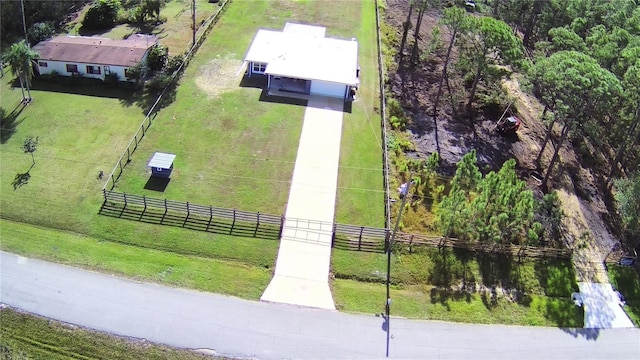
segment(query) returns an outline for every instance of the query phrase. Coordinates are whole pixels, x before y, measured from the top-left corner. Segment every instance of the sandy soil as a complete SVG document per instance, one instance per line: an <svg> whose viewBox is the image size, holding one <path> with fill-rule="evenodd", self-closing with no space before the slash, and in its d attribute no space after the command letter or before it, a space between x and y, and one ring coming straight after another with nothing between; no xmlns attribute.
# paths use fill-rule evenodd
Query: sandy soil
<svg viewBox="0 0 640 360"><path fill-rule="evenodd" d="M239 85L243 74L242 62L235 59L221 57L213 59L206 64L198 68L198 73L195 81L198 87L209 95L210 98L214 98L223 93L239 89Z"/></svg>

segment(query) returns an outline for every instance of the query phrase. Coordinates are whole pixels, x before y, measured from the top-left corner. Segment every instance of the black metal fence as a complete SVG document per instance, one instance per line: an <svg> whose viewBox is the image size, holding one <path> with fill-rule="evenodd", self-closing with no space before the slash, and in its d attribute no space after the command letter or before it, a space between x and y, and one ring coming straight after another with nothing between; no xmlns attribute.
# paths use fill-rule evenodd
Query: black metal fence
<svg viewBox="0 0 640 360"><path fill-rule="evenodd" d="M276 215L207 206L190 203L103 190L104 201L99 213L103 215L155 224L180 227L213 233L276 240L281 238L286 220L297 220L301 223L311 223L307 219L288 219L281 215ZM405 253L413 253L421 247L458 248L484 253L507 254L520 258L569 258L572 254L571 250L495 243L472 243L458 239L416 234L397 233L393 245L393 250ZM391 234L391 229L333 223L332 228L332 247L344 250L380 253L384 253Z"/></svg>

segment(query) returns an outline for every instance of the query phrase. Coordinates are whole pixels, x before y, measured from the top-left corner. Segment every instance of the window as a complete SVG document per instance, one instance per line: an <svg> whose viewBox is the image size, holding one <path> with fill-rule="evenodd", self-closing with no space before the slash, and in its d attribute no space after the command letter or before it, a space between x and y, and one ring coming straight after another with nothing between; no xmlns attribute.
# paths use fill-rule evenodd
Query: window
<svg viewBox="0 0 640 360"><path fill-rule="evenodd" d="M38 61L38 65L41 67L48 67L48 63L43 61Z"/></svg>
<svg viewBox="0 0 640 360"><path fill-rule="evenodd" d="M266 64L262 63L253 63L253 72L258 73L264 73L266 69Z"/></svg>
<svg viewBox="0 0 640 360"><path fill-rule="evenodd" d="M66 71L70 73L76 73L78 72L77 65L73 64L66 64Z"/></svg>
<svg viewBox="0 0 640 360"><path fill-rule="evenodd" d="M131 77L129 71L129 69L127 68L125 69L124 70L124 74L125 78L129 78Z"/></svg>
<svg viewBox="0 0 640 360"><path fill-rule="evenodd" d="M86 68L86 73L89 74L100 75L101 73L100 68L99 66L95 66L87 65Z"/></svg>

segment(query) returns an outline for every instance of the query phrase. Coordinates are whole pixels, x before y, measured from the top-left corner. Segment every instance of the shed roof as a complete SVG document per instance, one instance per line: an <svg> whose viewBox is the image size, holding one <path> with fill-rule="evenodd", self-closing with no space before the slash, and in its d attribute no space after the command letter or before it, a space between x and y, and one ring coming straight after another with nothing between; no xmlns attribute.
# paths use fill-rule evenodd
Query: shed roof
<svg viewBox="0 0 640 360"><path fill-rule="evenodd" d="M356 40L344 40L324 37L325 29L324 27L287 23L284 31L279 31L259 29L245 57L245 61L265 63L267 74L310 80L319 80L351 85L357 85L357 62L358 44Z"/></svg>
<svg viewBox="0 0 640 360"><path fill-rule="evenodd" d="M167 169L171 168L171 166L176 156L175 154L164 153L160 152L155 152L151 159L149 160L148 165L150 167L160 168Z"/></svg>
<svg viewBox="0 0 640 360"><path fill-rule="evenodd" d="M122 66L133 66L140 62L148 49L157 42L157 37L146 35L134 35L125 40L117 40L105 38L61 35L41 42L32 48L39 53L41 60L70 62L92 64Z"/></svg>

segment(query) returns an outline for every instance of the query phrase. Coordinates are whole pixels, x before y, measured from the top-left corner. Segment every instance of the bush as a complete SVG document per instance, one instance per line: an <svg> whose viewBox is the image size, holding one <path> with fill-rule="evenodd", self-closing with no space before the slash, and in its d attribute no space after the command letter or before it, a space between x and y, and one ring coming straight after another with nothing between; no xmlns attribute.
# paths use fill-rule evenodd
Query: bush
<svg viewBox="0 0 640 360"><path fill-rule="evenodd" d="M119 82L119 77L117 73L111 73L107 75L106 75L104 79L104 83L111 87L114 87L118 85L120 81Z"/></svg>
<svg viewBox="0 0 640 360"><path fill-rule="evenodd" d="M119 0L99 0L97 3L90 7L82 22L82 27L88 29L93 29L97 30L106 29L114 26L118 18L118 12L122 7Z"/></svg>
<svg viewBox="0 0 640 360"><path fill-rule="evenodd" d="M153 72L159 71L163 69L167 63L168 59L168 47L159 44L155 44L150 48L149 53L147 57L147 66L150 71Z"/></svg>
<svg viewBox="0 0 640 360"><path fill-rule="evenodd" d="M160 73L156 75L147 83L147 89L151 92L159 92L163 90L170 82L172 77L168 75L163 73Z"/></svg>
<svg viewBox="0 0 640 360"><path fill-rule="evenodd" d="M184 60L184 56L180 54L180 55L173 56L169 58L166 64L165 71L167 74L171 75L177 71L180 67L182 64Z"/></svg>
<svg viewBox="0 0 640 360"><path fill-rule="evenodd" d="M34 24L28 31L28 37L32 45L48 39L54 35L55 31L53 25L49 22L40 22Z"/></svg>

